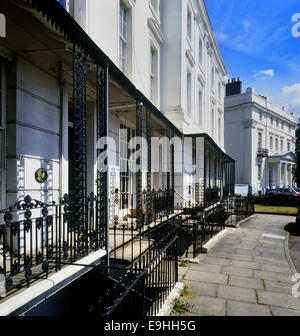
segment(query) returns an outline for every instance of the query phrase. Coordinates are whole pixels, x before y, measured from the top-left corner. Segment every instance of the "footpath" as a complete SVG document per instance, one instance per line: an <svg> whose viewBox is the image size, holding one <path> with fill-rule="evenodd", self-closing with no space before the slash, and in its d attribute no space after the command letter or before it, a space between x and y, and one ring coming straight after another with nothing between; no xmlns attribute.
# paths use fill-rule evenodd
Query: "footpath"
<svg viewBox="0 0 300 336"><path fill-rule="evenodd" d="M293 287L300 292L300 279L294 282L292 278L296 271L291 261L288 248L288 236L284 229L287 224L295 221L295 217L264 215L254 215L237 229L228 229L227 233L220 238L207 254L202 254L197 257L198 263L189 263L187 267L179 267L179 280L187 286L185 292L188 294L180 299L190 311L180 316L300 316L300 298L293 297L292 292Z"/></svg>

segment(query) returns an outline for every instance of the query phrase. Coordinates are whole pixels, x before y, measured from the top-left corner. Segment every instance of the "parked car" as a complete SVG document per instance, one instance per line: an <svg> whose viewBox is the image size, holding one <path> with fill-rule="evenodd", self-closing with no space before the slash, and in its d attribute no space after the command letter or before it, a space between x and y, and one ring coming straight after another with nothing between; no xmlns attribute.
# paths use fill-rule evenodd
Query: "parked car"
<svg viewBox="0 0 300 336"><path fill-rule="evenodd" d="M276 189L266 189L266 195L270 195L273 194L278 193L278 190Z"/></svg>
<svg viewBox="0 0 300 336"><path fill-rule="evenodd" d="M278 193L282 195L289 195L297 197L300 197L300 193L299 193L293 188L280 188L279 190L278 188Z"/></svg>

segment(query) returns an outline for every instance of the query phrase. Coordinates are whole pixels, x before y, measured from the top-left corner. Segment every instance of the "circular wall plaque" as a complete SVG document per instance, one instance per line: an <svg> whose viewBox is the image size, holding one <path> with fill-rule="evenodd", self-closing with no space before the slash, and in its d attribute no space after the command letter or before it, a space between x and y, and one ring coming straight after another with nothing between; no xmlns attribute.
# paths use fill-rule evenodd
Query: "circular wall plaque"
<svg viewBox="0 0 300 336"><path fill-rule="evenodd" d="M47 180L48 176L48 175L47 171L43 168L38 169L35 173L35 178L38 183L43 183Z"/></svg>

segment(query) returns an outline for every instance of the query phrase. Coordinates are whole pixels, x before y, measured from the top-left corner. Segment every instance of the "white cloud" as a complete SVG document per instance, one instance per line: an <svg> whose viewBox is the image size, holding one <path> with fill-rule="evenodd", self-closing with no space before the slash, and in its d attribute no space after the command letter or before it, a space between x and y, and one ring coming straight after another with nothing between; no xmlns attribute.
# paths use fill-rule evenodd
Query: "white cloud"
<svg viewBox="0 0 300 336"><path fill-rule="evenodd" d="M229 38L227 34L223 31L221 31L216 33L215 34L216 38L219 42L223 42L228 40Z"/></svg>
<svg viewBox="0 0 300 336"><path fill-rule="evenodd" d="M287 86L283 87L282 91L285 96L287 97L289 102L291 106L300 106L300 83L295 83L295 84L291 86Z"/></svg>
<svg viewBox="0 0 300 336"><path fill-rule="evenodd" d="M255 77L262 77L264 79L268 77L268 76L272 78L273 76L274 78L275 73L273 69L268 69L270 70L261 70L255 73L254 76Z"/></svg>

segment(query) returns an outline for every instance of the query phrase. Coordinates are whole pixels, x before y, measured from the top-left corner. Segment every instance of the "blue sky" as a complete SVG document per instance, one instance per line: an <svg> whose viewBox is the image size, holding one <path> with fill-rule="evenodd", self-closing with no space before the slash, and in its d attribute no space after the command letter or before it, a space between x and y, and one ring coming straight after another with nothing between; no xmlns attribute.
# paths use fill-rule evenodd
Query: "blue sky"
<svg viewBox="0 0 300 336"><path fill-rule="evenodd" d="M296 38L292 36L292 28L295 24L292 20L293 15L300 12L300 0L205 0L208 11L218 45L228 72L228 77L241 77L243 84L243 91L248 87L253 87L257 93L268 96L273 103L281 107L286 106L288 111L296 113L297 123L300 116L300 37Z"/></svg>

